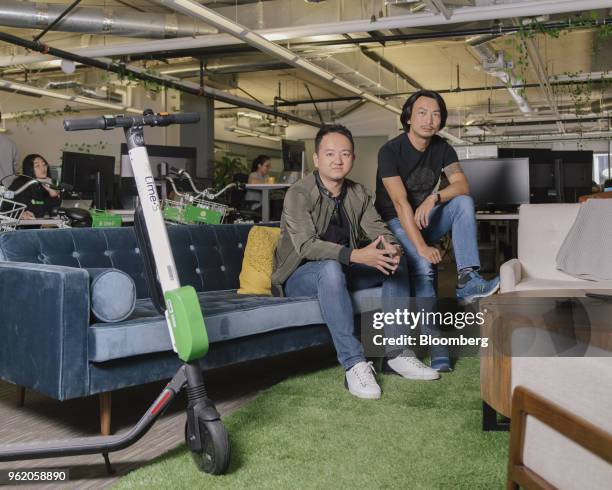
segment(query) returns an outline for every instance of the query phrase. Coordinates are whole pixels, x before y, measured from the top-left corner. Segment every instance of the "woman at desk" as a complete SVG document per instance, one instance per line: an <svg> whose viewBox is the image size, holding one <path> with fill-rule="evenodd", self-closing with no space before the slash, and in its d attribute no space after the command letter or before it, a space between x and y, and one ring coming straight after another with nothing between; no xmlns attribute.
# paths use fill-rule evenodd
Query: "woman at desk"
<svg viewBox="0 0 612 490"><path fill-rule="evenodd" d="M248 184L267 184L267 175L271 167L271 160L269 156L261 154L257 156L252 162L251 171L248 178ZM251 209L255 210L261 208L261 192L250 190L246 192L245 201L251 202Z"/></svg>
<svg viewBox="0 0 612 490"><path fill-rule="evenodd" d="M15 197L15 200L27 206L21 217L23 219L31 219L43 217L46 214L50 214L53 209L60 206L61 200L59 191L54 190L49 187L51 180L48 176L48 169L49 165L45 158L37 154L30 154L24 158L23 163L22 176L17 177L10 186L10 190L16 190L33 178L39 181L41 185L34 185L26 189L21 193Z"/></svg>

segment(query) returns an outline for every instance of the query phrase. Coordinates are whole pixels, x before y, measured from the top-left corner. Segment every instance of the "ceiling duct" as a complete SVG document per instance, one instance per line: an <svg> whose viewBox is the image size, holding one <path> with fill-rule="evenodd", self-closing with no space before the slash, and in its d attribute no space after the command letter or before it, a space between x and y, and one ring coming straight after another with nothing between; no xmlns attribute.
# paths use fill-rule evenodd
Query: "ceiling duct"
<svg viewBox="0 0 612 490"><path fill-rule="evenodd" d="M466 39L466 42L470 49L480 60L483 68L488 74L501 80L503 84L507 86L507 90L523 114L533 113L532 109L527 101L518 91L514 86L523 84L515 77L512 72L508 69L502 52L495 53L488 43L498 36L483 35Z"/></svg>
<svg viewBox="0 0 612 490"><path fill-rule="evenodd" d="M123 9L84 7L76 7L52 29L58 31L94 34L163 39L164 38L189 37L205 34L215 33L216 30L202 24L198 24L184 16L145 13ZM12 0L1 0L0 5L0 26L33 29L45 29L66 9L66 5Z"/></svg>

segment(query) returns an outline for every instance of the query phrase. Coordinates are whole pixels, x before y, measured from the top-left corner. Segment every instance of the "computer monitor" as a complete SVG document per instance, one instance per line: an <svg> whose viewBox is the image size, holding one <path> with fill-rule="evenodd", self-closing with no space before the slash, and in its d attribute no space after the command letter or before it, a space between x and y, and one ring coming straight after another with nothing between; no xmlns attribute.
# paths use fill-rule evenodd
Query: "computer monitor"
<svg viewBox="0 0 612 490"><path fill-rule="evenodd" d="M591 188L593 161L593 151L567 151L536 148L499 148L499 157L524 157L529 158L530 174L530 191L532 203L578 202L579 196L591 193Z"/></svg>
<svg viewBox="0 0 612 490"><path fill-rule="evenodd" d="M160 164L164 162L168 164L168 166L186 170L192 177L196 178L197 149L194 147L184 147L156 145L146 145L153 176L156 178L164 177L159 173ZM122 178L133 178L132 168L129 159L127 146L125 143L121 145L121 159L120 157L121 169L120 174Z"/></svg>
<svg viewBox="0 0 612 490"><path fill-rule="evenodd" d="M283 170L287 172L297 171L303 173L303 169L305 153L305 143L302 141L295 141L282 139L282 146Z"/></svg>
<svg viewBox="0 0 612 490"><path fill-rule="evenodd" d="M471 195L474 200L477 210L494 211L513 210L521 204L530 203L529 172L529 158L499 158L497 159L473 159L459 161L468 181Z"/></svg>
<svg viewBox="0 0 612 490"><path fill-rule="evenodd" d="M62 181L73 186L73 192L79 193L81 198L90 199L94 199L94 204L96 208L105 209L112 205L115 161L115 157L104 155L96 155L63 151L62 159L62 172L61 170Z"/></svg>
<svg viewBox="0 0 612 490"><path fill-rule="evenodd" d="M572 203L577 203L580 196L590 194L592 190L593 151L552 151L555 163L555 169L559 176L556 179L556 184L558 188L561 202Z"/></svg>

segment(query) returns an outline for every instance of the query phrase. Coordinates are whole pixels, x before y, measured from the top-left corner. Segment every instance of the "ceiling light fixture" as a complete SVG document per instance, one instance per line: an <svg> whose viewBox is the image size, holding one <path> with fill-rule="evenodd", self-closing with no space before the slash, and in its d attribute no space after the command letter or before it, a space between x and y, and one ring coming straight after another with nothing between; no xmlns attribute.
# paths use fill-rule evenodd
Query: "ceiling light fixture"
<svg viewBox="0 0 612 490"><path fill-rule="evenodd" d="M142 114L143 110L139 109L102 101L81 96L65 94L32 86L0 79L0 88L39 95L83 104L123 112L138 114Z"/></svg>
<svg viewBox="0 0 612 490"><path fill-rule="evenodd" d="M246 129L234 127L231 127L227 129L232 132L246 136L254 137L270 141L280 142L282 138L278 136L269 135L261 133Z"/></svg>

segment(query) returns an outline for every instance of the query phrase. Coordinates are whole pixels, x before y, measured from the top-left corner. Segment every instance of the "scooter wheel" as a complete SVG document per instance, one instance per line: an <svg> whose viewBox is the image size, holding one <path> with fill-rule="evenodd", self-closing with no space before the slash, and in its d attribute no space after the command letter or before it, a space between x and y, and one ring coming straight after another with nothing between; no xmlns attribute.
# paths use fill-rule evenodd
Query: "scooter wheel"
<svg viewBox="0 0 612 490"><path fill-rule="evenodd" d="M216 475L224 474L227 470L230 460L230 449L228 432L223 424L220 420L212 421L206 421L199 419L198 424L203 450L190 452L196 465L200 471L211 474ZM189 448L188 439L188 426L186 422L185 429L185 439Z"/></svg>

